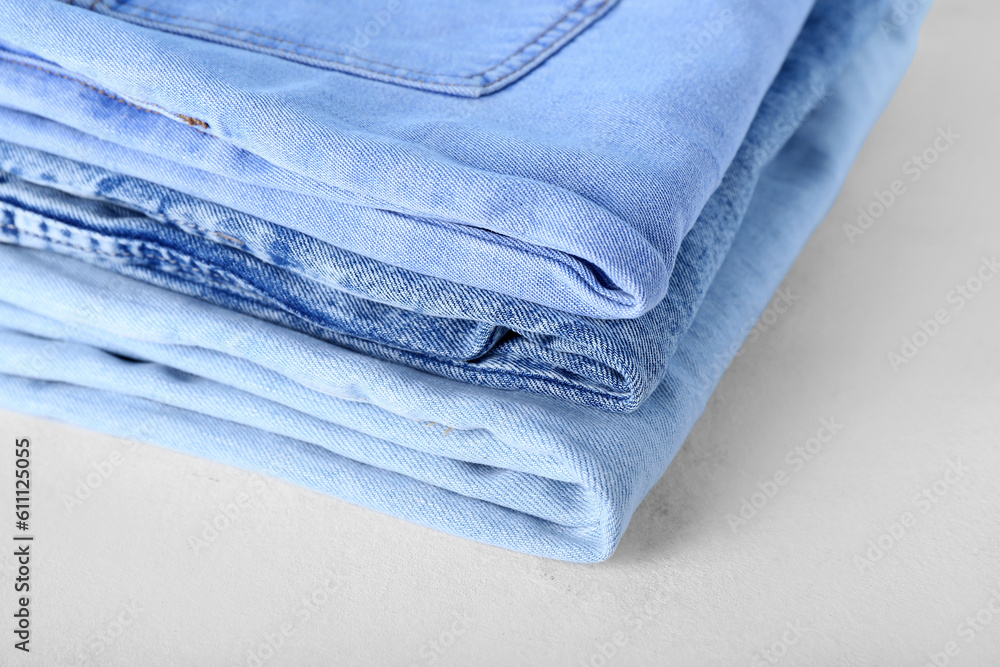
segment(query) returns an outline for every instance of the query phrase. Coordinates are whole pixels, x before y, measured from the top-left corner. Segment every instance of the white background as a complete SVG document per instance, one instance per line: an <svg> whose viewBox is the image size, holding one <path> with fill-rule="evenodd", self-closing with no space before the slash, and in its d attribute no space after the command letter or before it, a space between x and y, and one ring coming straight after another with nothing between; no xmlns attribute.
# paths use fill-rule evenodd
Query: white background
<svg viewBox="0 0 1000 667"><path fill-rule="evenodd" d="M239 470L33 418L0 412L1 441L32 438L33 470L32 654L25 656L12 648L14 558L6 549L0 560L0 664L77 665L728 665L925 665L1000 665L1000 616L983 610L1000 603L1000 278L990 281L960 309L947 293L976 274L982 257L1000 256L1000 38L1000 5L990 0L941 0L931 11L913 68L867 144L838 202L784 282L796 299L734 362L676 460L637 512L615 556L606 563L584 566L544 560L462 540ZM949 321L908 363L894 371L886 357L942 307ZM907 189L852 245L842 228L898 178ZM903 164L932 145L940 127L960 136L915 183ZM844 426L808 463L792 464L785 455L815 435L824 417ZM742 503L779 470L788 478L745 525L731 525ZM96 467L114 470L84 502L68 510L64 500ZM240 515L209 541L192 545L225 505L241 500ZM968 471L948 475L949 461ZM937 502L916 499L927 488Z"/></svg>

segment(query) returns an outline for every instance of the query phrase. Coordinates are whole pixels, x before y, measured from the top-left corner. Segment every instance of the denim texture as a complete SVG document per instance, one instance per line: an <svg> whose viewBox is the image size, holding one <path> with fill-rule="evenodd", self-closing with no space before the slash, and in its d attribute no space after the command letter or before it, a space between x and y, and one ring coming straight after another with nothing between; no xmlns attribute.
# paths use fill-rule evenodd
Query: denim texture
<svg viewBox="0 0 1000 667"><path fill-rule="evenodd" d="M667 292L678 247L736 155L757 110L811 9L814 0L705 0L701 2L626 1L617 3L504 2L503 36L490 25L466 26L467 14L484 3L435 0L401 10L360 56L376 60L409 41L412 68L436 74L469 76L493 67L508 53L537 66L493 93L466 98L309 64L304 49L341 47L309 43L297 54L274 55L291 24L324 31L335 41L375 4L365 0L359 13L321 10L302 0L281 4L282 20L271 19L274 3L250 0L229 8L225 3L100 1L0 0L0 99L4 108L45 118L145 156L141 175L126 163L104 166L254 215L387 264L598 319L636 317L657 305ZM239 182L250 195L238 199L193 176L191 168ZM479 44L458 44L471 29ZM475 83L487 94L498 82ZM182 9L164 18L164 4ZM566 9L578 12L561 25ZM552 23L541 15L552 8Z"/></svg>
<svg viewBox="0 0 1000 667"><path fill-rule="evenodd" d="M761 173L742 221L731 229L695 225L688 239L707 234L705 244L683 244L673 278L695 314L680 339L660 385L634 414L616 414L538 396L474 386L374 358L200 299L45 250L0 245L0 403L7 408L61 419L263 472L454 534L542 556L589 563L610 556L638 503L662 474L705 405L712 390L812 230L831 205L858 150L908 65L915 43L920 17L913 17L895 33L870 33L822 106L809 116ZM706 253L724 255L714 276L704 277L699 267Z"/></svg>
<svg viewBox="0 0 1000 667"><path fill-rule="evenodd" d="M685 271L674 276L666 299L648 313L634 320L601 320L567 313L515 298L425 276L342 250L312 237L148 182L0 141L0 169L10 174L0 185L0 240L61 252L282 325L362 353L481 386L525 391L612 411L633 412L655 390L739 226L761 170L826 94L859 43L872 31L885 3L820 1L814 9L764 99L738 153L684 243ZM52 131L52 123L39 119L31 132L32 120L22 114L23 123L7 125L21 131L22 141L55 151L72 130ZM87 141L82 138L74 154L88 150L134 163L144 161L98 140Z"/></svg>

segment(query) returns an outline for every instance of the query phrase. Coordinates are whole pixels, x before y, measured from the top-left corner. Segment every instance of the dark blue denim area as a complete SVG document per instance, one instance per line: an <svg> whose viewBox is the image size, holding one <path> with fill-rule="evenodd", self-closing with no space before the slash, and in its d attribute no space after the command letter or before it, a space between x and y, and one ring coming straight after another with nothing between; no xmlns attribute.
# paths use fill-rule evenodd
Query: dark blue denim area
<svg viewBox="0 0 1000 667"><path fill-rule="evenodd" d="M146 182L5 142L0 147L0 168L10 174L0 186L3 240L68 253L137 278L286 326L365 354L485 387L527 391L610 411L629 412L639 407L658 385L679 340L689 326L742 221L761 171L822 100L859 44L873 29L888 3L823 1L818 2L764 100L732 164L681 246L666 299L646 315L633 320L602 320L571 314L492 292L444 281L362 257L298 232Z"/></svg>

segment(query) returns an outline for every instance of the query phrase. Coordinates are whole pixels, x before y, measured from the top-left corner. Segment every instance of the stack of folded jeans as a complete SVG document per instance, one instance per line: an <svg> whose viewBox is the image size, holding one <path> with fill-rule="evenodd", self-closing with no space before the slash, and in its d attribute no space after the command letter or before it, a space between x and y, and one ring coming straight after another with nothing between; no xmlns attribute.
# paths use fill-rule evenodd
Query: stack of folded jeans
<svg viewBox="0 0 1000 667"><path fill-rule="evenodd" d="M910 62L924 8L905 14L885 0L714 0L665 3L656 0L358 1L352 3L164 0L0 1L0 406L154 443L274 476L451 533L525 552L572 561L598 561L611 555L638 504L665 470L798 252L834 200L852 161Z"/></svg>

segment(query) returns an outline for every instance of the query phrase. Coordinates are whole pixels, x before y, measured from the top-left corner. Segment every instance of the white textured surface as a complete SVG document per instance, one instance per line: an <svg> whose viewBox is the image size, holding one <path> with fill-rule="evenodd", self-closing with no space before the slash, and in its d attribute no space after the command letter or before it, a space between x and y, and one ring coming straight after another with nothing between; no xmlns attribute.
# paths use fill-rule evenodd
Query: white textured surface
<svg viewBox="0 0 1000 667"><path fill-rule="evenodd" d="M30 657L12 649L14 559L6 547L0 560L0 664L77 665L682 665L923 665L936 655L937 665L1000 665L1000 615L979 611L1000 603L1000 279L990 281L960 309L947 293L975 274L983 256L1000 255L998 7L992 0L941 0L928 18L915 65L866 146L839 201L784 282L798 299L735 361L676 461L637 512L617 554L607 563L580 567L478 545L231 468L27 417L0 412L1 441L30 436L34 452L33 634ZM949 322L897 373L886 357L938 309L946 309ZM865 233L850 244L842 227L898 178L907 189ZM938 129L951 127L961 137L915 183L904 169L911 156L932 146ZM779 470L788 476L773 497L736 531L727 517ZM800 465L785 457L831 417L844 426L812 459ZM112 472L81 505L68 510L63 501L89 473L110 463ZM226 504L241 501L238 517L197 550L191 544ZM862 569L858 564L872 541L905 519L884 556ZM946 482L950 460L969 470ZM935 503L917 498L938 481ZM269 637L281 646L271 653L263 646ZM1 464L10 471L12 451Z"/></svg>

